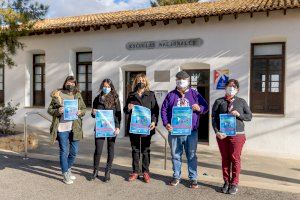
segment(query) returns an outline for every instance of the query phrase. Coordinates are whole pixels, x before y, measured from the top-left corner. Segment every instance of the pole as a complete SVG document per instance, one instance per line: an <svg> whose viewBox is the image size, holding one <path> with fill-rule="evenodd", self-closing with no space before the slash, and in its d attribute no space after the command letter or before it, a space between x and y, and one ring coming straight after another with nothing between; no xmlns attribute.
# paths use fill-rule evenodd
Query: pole
<svg viewBox="0 0 300 200"><path fill-rule="evenodd" d="M27 144L28 146L28 142L27 139L28 141L27 130L27 114L25 114L24 119L24 158L22 159L27 160L28 158L28 149Z"/></svg>

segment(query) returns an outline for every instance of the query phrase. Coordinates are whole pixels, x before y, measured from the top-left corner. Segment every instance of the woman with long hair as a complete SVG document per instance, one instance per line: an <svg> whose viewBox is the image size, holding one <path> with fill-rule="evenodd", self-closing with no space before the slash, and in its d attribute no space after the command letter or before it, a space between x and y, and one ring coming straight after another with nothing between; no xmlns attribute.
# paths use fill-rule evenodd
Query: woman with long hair
<svg viewBox="0 0 300 200"><path fill-rule="evenodd" d="M112 82L110 79L104 79L100 85L100 92L98 96L94 99L93 104L93 109L91 114L94 119L97 110L112 110L113 112L115 126L114 137L110 137L106 138L107 142L107 153L108 151L107 161L105 171L104 183L110 181L110 175L112 167L114 156L114 147L117 135L119 134L120 130L121 114L120 103L118 95ZM101 137L97 138L95 136L95 142L94 163L93 165L94 169L91 180L95 180L98 175L100 160L105 140L105 137Z"/></svg>
<svg viewBox="0 0 300 200"><path fill-rule="evenodd" d="M63 176L63 182L67 184L72 184L76 177L72 174L71 169L74 163L78 149L79 141L83 139L82 122L82 117L85 115L86 107L79 90L78 84L76 80L73 76L68 76L65 80L63 85L61 89L57 89L50 94L52 99L48 109L48 113L52 116L52 123L50 129L53 144L57 139L59 143L59 152L60 164ZM64 100L78 100L78 109L77 116L78 114L78 119L72 121L64 119Z"/></svg>
<svg viewBox="0 0 300 200"><path fill-rule="evenodd" d="M130 128L130 124L129 122L127 130L129 135L132 149L132 164L133 172L129 175L128 181L132 181L136 180L139 176L140 170L141 170L143 174L143 178L144 182L149 183L150 181L149 169L150 161L150 150L151 138L155 133L155 128L158 121L159 109L154 92L150 90L150 86L149 81L145 74L138 74L133 82L132 91L128 96L125 106L123 110L125 113L129 115L128 120L130 123L133 106L137 105L145 107L151 110L151 124L149 128L150 130L150 135L143 135L143 136L135 134L129 133ZM140 159L142 159L142 169L140 169L139 164ZM140 158L140 153L142 154L142 158Z"/></svg>

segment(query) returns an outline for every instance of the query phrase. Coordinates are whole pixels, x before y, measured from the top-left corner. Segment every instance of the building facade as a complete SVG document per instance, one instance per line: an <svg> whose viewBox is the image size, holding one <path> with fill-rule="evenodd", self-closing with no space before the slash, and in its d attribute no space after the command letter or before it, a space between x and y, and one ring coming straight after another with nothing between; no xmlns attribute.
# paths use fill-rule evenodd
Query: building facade
<svg viewBox="0 0 300 200"><path fill-rule="evenodd" d="M210 110L216 98L224 96L224 90L218 90L215 83L216 73L224 72L229 73L229 77L239 80L241 86L239 96L245 99L249 104L254 115L252 122L246 124L246 132L247 136L246 151L269 155L300 158L299 144L300 138L300 103L296 100L300 98L300 60L300 13L298 8L291 9L281 7L274 10L270 9L254 12L249 11L207 15L199 16L194 13L187 17L156 20L156 19L119 24L111 17L112 24L106 25L99 25L74 27L64 24L60 30L54 26L62 21L79 20L75 18L61 18L44 23L55 27L39 28L29 36L22 37L21 41L25 44L25 48L14 57L17 67L0 69L0 101L7 102L20 103L20 108L14 119L16 123L22 124L26 112L37 111L45 114L50 101L50 92L61 87L66 76L73 75L77 77L86 104L90 107L92 100L98 94L100 82L105 78L111 78L120 96L122 106L131 87L132 79L140 72L146 73L151 83L151 90L155 91L160 106L166 93L175 88L175 74L181 70L186 70L191 76L191 85L201 93L210 104ZM214 131L211 126L211 118L209 113L202 117L199 129L199 141L207 142L210 147L217 148ZM84 136L93 135L94 120L89 116L90 108L84 119ZM37 117L32 116L29 121L30 125L44 128L49 127L48 123L41 120ZM155 8L142 10L147 15L156 12ZM125 136L125 120L122 121L121 136ZM121 16L126 11L109 14ZM167 134L160 122L158 128ZM187 8L178 6L171 9L176 13L178 8ZM198 3L192 5L202 7L207 4ZM240 9L240 4L234 6Z"/></svg>

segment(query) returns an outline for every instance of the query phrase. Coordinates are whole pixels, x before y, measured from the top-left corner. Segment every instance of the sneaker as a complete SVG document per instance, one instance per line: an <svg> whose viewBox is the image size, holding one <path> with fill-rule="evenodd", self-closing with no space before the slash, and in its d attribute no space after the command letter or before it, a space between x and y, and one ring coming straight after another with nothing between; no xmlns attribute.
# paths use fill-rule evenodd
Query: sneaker
<svg viewBox="0 0 300 200"><path fill-rule="evenodd" d="M177 186L179 184L180 180L175 178L174 178L170 181L169 185L172 186Z"/></svg>
<svg viewBox="0 0 300 200"><path fill-rule="evenodd" d="M149 173L145 172L143 175L143 179L145 183L149 183L150 181L150 177Z"/></svg>
<svg viewBox="0 0 300 200"><path fill-rule="evenodd" d="M134 173L130 174L130 175L128 179L129 182L136 181L134 180L138 179L139 176L138 173Z"/></svg>
<svg viewBox="0 0 300 200"><path fill-rule="evenodd" d="M66 184L73 184L73 180L71 180L68 172L64 172L66 173L63 173L63 182Z"/></svg>
<svg viewBox="0 0 300 200"><path fill-rule="evenodd" d="M190 186L188 186L192 189L197 189L199 187L198 184L197 180L190 180Z"/></svg>
<svg viewBox="0 0 300 200"><path fill-rule="evenodd" d="M231 185L228 192L229 194L234 195L238 192L238 188L237 185Z"/></svg>
<svg viewBox="0 0 300 200"><path fill-rule="evenodd" d="M71 171L71 169L70 169L66 172L68 173L71 180L76 180L76 178Z"/></svg>
<svg viewBox="0 0 300 200"><path fill-rule="evenodd" d="M224 182L224 184L222 188L221 187L221 192L225 194L227 194L229 189L229 183L228 182Z"/></svg>

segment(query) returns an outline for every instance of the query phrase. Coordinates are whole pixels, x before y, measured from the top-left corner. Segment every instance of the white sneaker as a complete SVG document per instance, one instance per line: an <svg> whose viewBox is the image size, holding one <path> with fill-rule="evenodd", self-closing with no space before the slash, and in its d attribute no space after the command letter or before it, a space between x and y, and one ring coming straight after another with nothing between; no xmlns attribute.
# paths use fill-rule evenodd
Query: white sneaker
<svg viewBox="0 0 300 200"><path fill-rule="evenodd" d="M66 173L63 173L63 182L66 184L73 184L73 180L71 180L69 175L68 172L64 172Z"/></svg>
<svg viewBox="0 0 300 200"><path fill-rule="evenodd" d="M66 172L68 173L71 180L76 180L76 178L71 171L71 169L70 169Z"/></svg>

